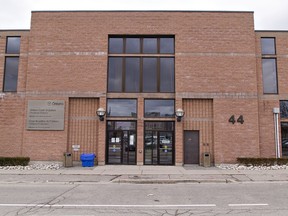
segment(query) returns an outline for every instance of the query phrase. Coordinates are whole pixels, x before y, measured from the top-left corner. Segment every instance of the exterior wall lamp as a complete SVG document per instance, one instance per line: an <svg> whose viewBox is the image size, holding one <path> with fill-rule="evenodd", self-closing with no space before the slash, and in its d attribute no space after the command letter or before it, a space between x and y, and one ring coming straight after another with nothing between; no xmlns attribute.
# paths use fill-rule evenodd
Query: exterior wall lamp
<svg viewBox="0 0 288 216"><path fill-rule="evenodd" d="M98 116L100 121L104 121L104 117L106 113L105 109L100 107L96 112L97 116Z"/></svg>
<svg viewBox="0 0 288 216"><path fill-rule="evenodd" d="M181 122L181 120L185 113L183 110L184 109L180 109L180 108L176 110L175 115L177 118L177 122Z"/></svg>

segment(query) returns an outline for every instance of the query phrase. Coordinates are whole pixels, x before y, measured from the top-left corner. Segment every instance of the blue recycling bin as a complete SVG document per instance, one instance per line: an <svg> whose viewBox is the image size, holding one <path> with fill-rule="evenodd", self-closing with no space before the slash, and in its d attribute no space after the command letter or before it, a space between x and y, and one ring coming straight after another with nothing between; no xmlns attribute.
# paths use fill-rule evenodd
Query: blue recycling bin
<svg viewBox="0 0 288 216"><path fill-rule="evenodd" d="M93 153L89 153L91 154L82 154L81 153L80 158L82 162L82 167L93 167L94 165L94 160L96 157L97 156Z"/></svg>

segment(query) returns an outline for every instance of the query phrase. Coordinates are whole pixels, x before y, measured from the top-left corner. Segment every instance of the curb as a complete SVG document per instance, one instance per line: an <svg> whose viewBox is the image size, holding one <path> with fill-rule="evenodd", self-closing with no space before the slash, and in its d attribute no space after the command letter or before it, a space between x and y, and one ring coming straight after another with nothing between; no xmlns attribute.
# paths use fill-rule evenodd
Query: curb
<svg viewBox="0 0 288 216"><path fill-rule="evenodd" d="M198 184L203 183L232 183L236 182L230 179L189 179L148 179L115 179L110 182L112 183L120 183L139 184L169 184L188 183L194 183Z"/></svg>

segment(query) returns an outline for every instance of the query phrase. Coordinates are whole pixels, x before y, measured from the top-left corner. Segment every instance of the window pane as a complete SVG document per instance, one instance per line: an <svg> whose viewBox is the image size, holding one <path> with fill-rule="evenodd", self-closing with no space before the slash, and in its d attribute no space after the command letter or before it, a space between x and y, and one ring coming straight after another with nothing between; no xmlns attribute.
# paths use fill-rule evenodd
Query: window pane
<svg viewBox="0 0 288 216"><path fill-rule="evenodd" d="M140 53L140 38L127 38L126 41L126 53Z"/></svg>
<svg viewBox="0 0 288 216"><path fill-rule="evenodd" d="M139 92L140 74L140 58L126 58L125 60L126 64L125 85L125 92Z"/></svg>
<svg viewBox="0 0 288 216"><path fill-rule="evenodd" d="M109 38L109 53L123 53L123 38Z"/></svg>
<svg viewBox="0 0 288 216"><path fill-rule="evenodd" d="M263 87L264 93L272 93L277 94L278 92L277 80L276 63L276 59L262 59L262 64L263 82Z"/></svg>
<svg viewBox="0 0 288 216"><path fill-rule="evenodd" d="M115 124L115 130L136 130L136 122L124 121L116 121Z"/></svg>
<svg viewBox="0 0 288 216"><path fill-rule="evenodd" d="M145 122L145 130L153 130L170 131L174 131L174 122L152 122L148 121L150 122Z"/></svg>
<svg viewBox="0 0 288 216"><path fill-rule="evenodd" d="M7 42L6 53L9 54L19 54L20 52L20 37L7 37Z"/></svg>
<svg viewBox="0 0 288 216"><path fill-rule="evenodd" d="M4 84L4 91L17 91L18 72L19 61L19 57L6 57L5 65Z"/></svg>
<svg viewBox="0 0 288 216"><path fill-rule="evenodd" d="M157 58L143 58L143 92L157 92Z"/></svg>
<svg viewBox="0 0 288 216"><path fill-rule="evenodd" d="M122 58L110 57L109 59L108 82L108 92L122 92Z"/></svg>
<svg viewBox="0 0 288 216"><path fill-rule="evenodd" d="M145 100L145 117L173 117L174 115L174 100Z"/></svg>
<svg viewBox="0 0 288 216"><path fill-rule="evenodd" d="M160 58L160 92L174 92L174 58Z"/></svg>
<svg viewBox="0 0 288 216"><path fill-rule="evenodd" d="M285 156L283 157L288 157L288 123L286 123L282 122L281 124L281 128L282 144L282 157Z"/></svg>
<svg viewBox="0 0 288 216"><path fill-rule="evenodd" d="M170 54L174 53L174 38L160 38L160 53L172 53Z"/></svg>
<svg viewBox="0 0 288 216"><path fill-rule="evenodd" d="M262 50L262 54L269 54L273 55L276 54L275 47L275 38L261 38L261 44Z"/></svg>
<svg viewBox="0 0 288 216"><path fill-rule="evenodd" d="M117 117L137 117L137 100L133 99L108 99L107 102L107 116L110 117L112 116Z"/></svg>
<svg viewBox="0 0 288 216"><path fill-rule="evenodd" d="M143 53L157 53L157 38L144 38L143 41Z"/></svg>
<svg viewBox="0 0 288 216"><path fill-rule="evenodd" d="M280 101L280 117L283 118L288 118L288 101Z"/></svg>

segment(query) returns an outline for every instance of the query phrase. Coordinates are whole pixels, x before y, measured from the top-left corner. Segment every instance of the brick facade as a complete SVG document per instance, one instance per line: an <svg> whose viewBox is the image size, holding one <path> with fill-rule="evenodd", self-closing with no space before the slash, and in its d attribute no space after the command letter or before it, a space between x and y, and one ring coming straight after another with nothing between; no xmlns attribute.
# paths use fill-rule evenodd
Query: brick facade
<svg viewBox="0 0 288 216"><path fill-rule="evenodd" d="M211 153L213 163L235 163L237 157L275 157L273 108L279 107L279 100L288 100L288 90L286 86L288 78L286 71L288 67L288 32L275 32L255 31L253 13L249 12L136 12L32 12L31 31L0 31L0 114L0 156L28 156L33 160L41 160L62 161L63 152L72 151L72 144L79 144L83 146L73 159L79 161L79 154L85 152L85 148L97 154L98 164L106 164L106 123L95 119L95 130L90 130L85 126L71 126L71 103L81 99L92 99L97 106L106 108L106 98L137 98L137 144L137 164L144 164L144 121L175 121L175 165L184 164L184 130L200 130L200 165L202 161L201 154L207 151ZM108 35L175 35L175 93L107 93L108 43ZM56 131L26 130L28 100L61 100L65 101L64 130ZM278 85L279 95L263 95L260 37L276 37ZM21 45L17 92L13 93L3 92L4 69L6 41L6 36L21 36ZM175 108L188 109L182 121L178 123L175 118L153 119L144 117L144 99L175 99ZM72 139L81 141L81 136L84 140L93 139L93 147L89 148L83 143L68 143ZM236 119L242 115L245 122L233 124L227 121L233 114ZM90 113L96 113L95 106L86 106ZM108 118L108 120L132 120L128 118ZM202 115L203 107L212 108ZM72 133L76 133L79 138L72 138ZM84 128L79 134L75 128ZM88 120L94 121L91 115Z"/></svg>

